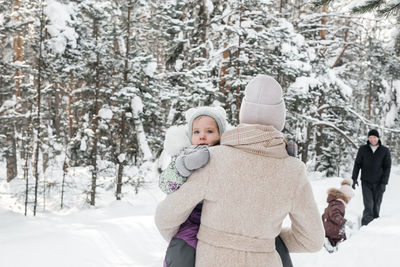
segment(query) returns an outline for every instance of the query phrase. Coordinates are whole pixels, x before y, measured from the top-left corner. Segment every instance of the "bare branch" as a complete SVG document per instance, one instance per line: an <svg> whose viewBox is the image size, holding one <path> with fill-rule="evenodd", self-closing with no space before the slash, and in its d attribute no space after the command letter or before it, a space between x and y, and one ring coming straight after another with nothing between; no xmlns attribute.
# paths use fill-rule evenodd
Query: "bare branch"
<svg viewBox="0 0 400 267"><path fill-rule="evenodd" d="M330 123L322 121L319 121L312 123L312 127L317 126L325 126L329 127L333 129L340 134L351 144L356 148L358 148L358 146L351 138L346 135L346 133L334 125Z"/></svg>

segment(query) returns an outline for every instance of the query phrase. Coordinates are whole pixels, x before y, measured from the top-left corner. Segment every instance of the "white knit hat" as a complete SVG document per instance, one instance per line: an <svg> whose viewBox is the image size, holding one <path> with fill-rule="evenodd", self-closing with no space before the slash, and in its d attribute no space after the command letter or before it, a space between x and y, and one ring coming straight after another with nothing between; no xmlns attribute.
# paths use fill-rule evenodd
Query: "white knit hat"
<svg viewBox="0 0 400 267"><path fill-rule="evenodd" d="M219 106L215 107L201 106L203 107L192 108L187 111L186 111L185 115L187 123L187 134L191 139L193 123L196 118L200 116L207 116L211 117L216 121L220 135L222 135L225 130L226 130L227 124L226 116L226 112L223 108Z"/></svg>
<svg viewBox="0 0 400 267"><path fill-rule="evenodd" d="M341 184L341 186L339 190L343 192L347 197L352 198L355 196L354 190L352 189L351 184L352 186L352 181L349 179L344 179Z"/></svg>
<svg viewBox="0 0 400 267"><path fill-rule="evenodd" d="M270 125L274 126L277 130L282 131L285 123L286 111L285 104L282 97L282 89L278 82L272 77L265 75L258 75L250 81L246 87L245 92L245 96L242 101L239 117L240 123L253 124Z"/></svg>

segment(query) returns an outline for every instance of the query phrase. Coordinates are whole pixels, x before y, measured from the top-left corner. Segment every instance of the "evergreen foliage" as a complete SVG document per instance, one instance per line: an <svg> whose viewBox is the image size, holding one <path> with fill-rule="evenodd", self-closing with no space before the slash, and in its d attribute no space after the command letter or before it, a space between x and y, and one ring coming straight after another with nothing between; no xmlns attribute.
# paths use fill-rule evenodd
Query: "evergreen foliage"
<svg viewBox="0 0 400 267"><path fill-rule="evenodd" d="M93 179L84 181L93 206L96 188L112 176L118 200L124 196L123 185L141 186L150 162L154 162L161 155L165 131L172 125L185 123L184 112L189 108L202 105L220 105L226 109L230 123L237 126L239 110L245 87L251 78L260 73L271 75L282 85L287 109L287 120L284 131L286 137L298 143L300 156L310 169L324 172L326 176L339 175L350 168L358 145L365 143L367 130L378 127L385 144L392 148L394 161L399 158L400 71L400 39L390 40L382 38L390 26L383 21L345 14L341 11L348 3L342 1L322 0L297 8L298 1L240 0L225 1L217 0L151 0L80 0L0 1L0 137L0 156L6 161L8 179L27 177L31 179L35 147L39 144L39 181L45 180L49 166L62 169L66 178L68 170L83 166L91 169ZM398 1L365 0L354 6L353 12L377 11L381 15L394 15L399 9ZM45 194L49 186L39 182L39 194Z"/></svg>

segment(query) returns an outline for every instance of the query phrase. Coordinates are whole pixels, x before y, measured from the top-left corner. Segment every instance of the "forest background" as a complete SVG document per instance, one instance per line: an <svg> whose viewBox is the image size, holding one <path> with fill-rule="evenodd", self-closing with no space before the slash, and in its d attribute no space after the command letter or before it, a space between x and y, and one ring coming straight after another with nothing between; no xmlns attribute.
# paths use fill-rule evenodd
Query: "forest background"
<svg viewBox="0 0 400 267"><path fill-rule="evenodd" d="M400 164L400 28L399 1L380 1L380 9L364 14L351 12L372 1L354 1L350 0L320 1L320 5L300 0L198 0L149 1L135 0L50 0L44 1L0 0L0 157L6 169L7 182L18 180L25 185L11 193L20 195L26 206L32 202L35 215L38 196L46 196L54 186L61 189L61 208L64 193L71 185L68 179L76 168L84 166L91 176L82 178L88 205L96 205L96 191L101 187L110 189L118 200L124 196L123 186L135 187L136 193L146 181L145 177L155 168L162 169L164 132L171 126L184 123L184 111L191 107L202 105L219 105L226 109L231 125L238 125L238 113L246 83L259 73L271 75L282 85L287 109L287 119L284 131L285 137L299 144L299 156L309 170L323 173L324 177L338 176L351 170L358 146L366 142L368 129L378 128L382 141L391 149L393 164ZM379 12L386 7L394 7L386 12Z"/></svg>

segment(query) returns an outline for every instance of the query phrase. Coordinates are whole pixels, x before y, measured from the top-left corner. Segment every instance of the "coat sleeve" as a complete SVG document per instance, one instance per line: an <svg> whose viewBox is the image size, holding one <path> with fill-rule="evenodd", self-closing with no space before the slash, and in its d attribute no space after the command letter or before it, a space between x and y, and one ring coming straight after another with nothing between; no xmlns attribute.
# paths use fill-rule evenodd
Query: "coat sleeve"
<svg viewBox="0 0 400 267"><path fill-rule="evenodd" d="M362 167L362 150L361 152L362 147L361 146L358 150L356 158L354 163L352 175L352 179L354 182L355 183L357 181L360 168Z"/></svg>
<svg viewBox="0 0 400 267"><path fill-rule="evenodd" d="M172 161L164 171L160 174L159 179L159 186L162 191L167 194L169 194L177 190L178 189L186 182L187 178L180 175L176 169L175 162L176 161Z"/></svg>
<svg viewBox="0 0 400 267"><path fill-rule="evenodd" d="M302 171L301 177L302 183L297 187L292 208L289 214L291 222L291 227L282 229L280 235L290 252L315 252L320 250L323 245L325 235L320 213L319 212L313 194L311 186L306 177L304 168Z"/></svg>
<svg viewBox="0 0 400 267"><path fill-rule="evenodd" d="M389 179L391 167L391 155L389 149L386 149L386 151L383 163L383 171L382 184L387 184Z"/></svg>
<svg viewBox="0 0 400 267"><path fill-rule="evenodd" d="M346 222L347 221L343 216L341 211L338 207L337 205L331 205L333 206L329 209L328 210L328 216L331 221L339 226L343 226Z"/></svg>
<svg viewBox="0 0 400 267"><path fill-rule="evenodd" d="M208 182L209 175L207 170L208 166L205 167L194 172L184 184L176 191L168 195L157 207L155 215L155 222L159 231L166 241L170 241L177 232L180 226L189 216L198 203L199 203L204 199Z"/></svg>

